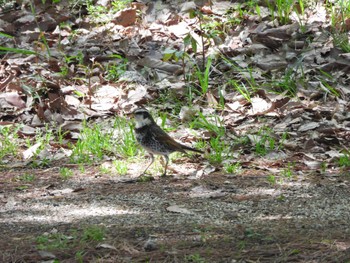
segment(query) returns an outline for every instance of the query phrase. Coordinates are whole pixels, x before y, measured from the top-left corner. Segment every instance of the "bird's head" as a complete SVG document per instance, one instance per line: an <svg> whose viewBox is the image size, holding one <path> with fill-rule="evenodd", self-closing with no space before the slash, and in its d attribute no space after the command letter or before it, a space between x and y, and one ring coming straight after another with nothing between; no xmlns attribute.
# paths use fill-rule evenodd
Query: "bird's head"
<svg viewBox="0 0 350 263"><path fill-rule="evenodd" d="M136 123L135 128L141 128L145 126L150 125L155 122L154 121L154 120L149 112L149 111L144 108L139 108L134 111L134 115L135 121Z"/></svg>

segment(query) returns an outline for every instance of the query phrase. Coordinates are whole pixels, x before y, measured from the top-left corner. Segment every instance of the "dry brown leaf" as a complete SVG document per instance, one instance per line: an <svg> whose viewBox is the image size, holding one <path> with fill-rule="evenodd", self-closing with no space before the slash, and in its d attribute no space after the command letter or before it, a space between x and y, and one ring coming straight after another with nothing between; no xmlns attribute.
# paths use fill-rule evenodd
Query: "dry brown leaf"
<svg viewBox="0 0 350 263"><path fill-rule="evenodd" d="M129 9L125 9L118 12L114 17L112 21L113 22L118 25L123 25L121 26L127 27L132 25L135 24L136 19L137 17L136 13L136 9L130 8Z"/></svg>
<svg viewBox="0 0 350 263"><path fill-rule="evenodd" d="M20 95L16 92L8 92L0 94L0 99L2 98L6 100L7 103L14 106L19 109L24 109L26 106L25 102L22 99Z"/></svg>

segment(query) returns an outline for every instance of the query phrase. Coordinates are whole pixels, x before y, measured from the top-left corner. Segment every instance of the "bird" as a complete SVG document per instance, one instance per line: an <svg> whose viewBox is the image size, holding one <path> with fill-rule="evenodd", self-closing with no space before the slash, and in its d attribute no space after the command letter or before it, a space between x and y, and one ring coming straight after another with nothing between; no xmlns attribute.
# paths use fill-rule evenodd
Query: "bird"
<svg viewBox="0 0 350 263"><path fill-rule="evenodd" d="M149 154L151 158L151 161L142 174L144 174L153 163L154 161L154 155L160 155L164 157L165 161L164 174L163 172L162 176L166 176L167 169L169 161L169 154L177 151L179 152L186 153L186 151L191 151L204 154L204 152L200 150L192 148L183 144L177 142L172 138L163 130L156 123L151 115L147 109L143 108L139 108L134 111L135 126L134 129L135 136L137 141Z"/></svg>

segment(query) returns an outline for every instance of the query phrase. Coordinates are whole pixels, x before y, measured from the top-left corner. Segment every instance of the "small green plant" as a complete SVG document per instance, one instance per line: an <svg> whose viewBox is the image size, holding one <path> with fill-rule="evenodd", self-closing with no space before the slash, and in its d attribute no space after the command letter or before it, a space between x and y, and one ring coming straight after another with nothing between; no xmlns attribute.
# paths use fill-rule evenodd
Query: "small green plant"
<svg viewBox="0 0 350 263"><path fill-rule="evenodd" d="M286 200L286 196L282 194L277 197L277 201L282 202Z"/></svg>
<svg viewBox="0 0 350 263"><path fill-rule="evenodd" d="M113 152L113 143L112 134L108 132L103 132L101 125L96 124L91 128L89 128L85 121L84 126L80 134L80 137L75 145L76 146L72 146L72 153L70 157L71 162L76 163L88 163L90 164L97 160L102 160L106 153L107 152Z"/></svg>
<svg viewBox="0 0 350 263"><path fill-rule="evenodd" d="M117 12L129 6L129 4L133 1L131 0L115 0L111 2L112 6L114 10L112 11Z"/></svg>
<svg viewBox="0 0 350 263"><path fill-rule="evenodd" d="M38 127L35 133L35 137L32 139L27 139L25 140L27 148L31 148L31 149L30 153L27 158L32 158L32 166L35 167L47 167L51 163L52 159L50 159L51 156L47 154L44 150L49 148L50 147L50 143L53 139L54 137L52 129L50 129L47 124L44 129L39 129Z"/></svg>
<svg viewBox="0 0 350 263"><path fill-rule="evenodd" d="M326 6L330 7L328 8L330 12L331 24L333 28L333 31L340 33L344 33L348 31L347 27L348 29L347 21L350 17L350 1L348 0L341 0L343 1L338 1L334 2L330 1L326 1Z"/></svg>
<svg viewBox="0 0 350 263"><path fill-rule="evenodd" d="M284 132L282 135L280 140L279 141L278 146L278 150L282 150L284 147L284 143L288 137L289 136L287 132Z"/></svg>
<svg viewBox="0 0 350 263"><path fill-rule="evenodd" d="M69 68L66 66L62 66L61 65L59 74L65 77L68 76L69 72Z"/></svg>
<svg viewBox="0 0 350 263"><path fill-rule="evenodd" d="M84 261L84 256L85 252L83 251L79 251L75 253L75 260L79 263L83 263Z"/></svg>
<svg viewBox="0 0 350 263"><path fill-rule="evenodd" d="M344 152L342 156L341 155L338 162L339 164L339 166L344 167L350 167L350 156L349 152Z"/></svg>
<svg viewBox="0 0 350 263"><path fill-rule="evenodd" d="M286 95L293 97L296 95L297 89L297 82L295 78L295 74L293 70L291 69L287 69L284 75L277 81L272 81L273 90L278 93L288 92L287 93Z"/></svg>
<svg viewBox="0 0 350 263"><path fill-rule="evenodd" d="M276 0L277 10L278 17L282 25L286 24L290 22L290 15L294 8L295 1L293 0Z"/></svg>
<svg viewBox="0 0 350 263"><path fill-rule="evenodd" d="M79 168L80 173L83 173L81 174L85 173L85 168L83 164L79 164L78 168Z"/></svg>
<svg viewBox="0 0 350 263"><path fill-rule="evenodd" d="M250 140L248 136L238 136L240 137L236 137L233 142L233 146L236 147L246 146L250 144L251 141Z"/></svg>
<svg viewBox="0 0 350 263"><path fill-rule="evenodd" d="M290 22L290 15L294 8L295 0L277 0L275 1L266 1L267 3L268 8L269 8L272 20L274 20L276 15L275 12L277 13L277 18L282 25L284 25Z"/></svg>
<svg viewBox="0 0 350 263"><path fill-rule="evenodd" d="M293 177L293 169L292 171L294 164L290 163L288 163L287 168L283 169L282 174L282 176L289 178L289 179Z"/></svg>
<svg viewBox="0 0 350 263"><path fill-rule="evenodd" d="M124 157L132 157L136 155L138 151L135 141L132 124L124 119L125 118L116 118L112 129L104 131L99 123L94 125L90 128L85 122L79 138L76 144L71 146L72 150L72 154L70 157L71 162L80 164L83 163L92 163L103 159L107 155L111 155L119 154Z"/></svg>
<svg viewBox="0 0 350 263"><path fill-rule="evenodd" d="M238 243L238 249L241 251L245 249L247 244L247 241L245 240L240 240Z"/></svg>
<svg viewBox="0 0 350 263"><path fill-rule="evenodd" d="M61 167L59 170L60 175L64 180L68 179L73 176L73 171L70 169L66 167Z"/></svg>
<svg viewBox="0 0 350 263"><path fill-rule="evenodd" d="M276 183L276 177L273 175L268 175L267 180L270 184L275 185Z"/></svg>
<svg viewBox="0 0 350 263"><path fill-rule="evenodd" d="M93 1L87 1L87 8L90 18L96 23L106 23L110 22L113 18L113 14L114 14L123 9L129 6L129 4L133 1L131 0L113 0L115 1L111 1L111 7L109 6L96 5Z"/></svg>
<svg viewBox="0 0 350 263"><path fill-rule="evenodd" d="M105 232L105 228L100 226L90 226L83 230L82 241L88 242L91 241L102 241L104 238Z"/></svg>
<svg viewBox="0 0 350 263"><path fill-rule="evenodd" d="M114 128L115 146L117 154L118 153L124 157L133 157L137 155L138 150L134 134L133 129L134 128L132 123L123 118L116 118L113 126Z"/></svg>
<svg viewBox="0 0 350 263"><path fill-rule="evenodd" d="M201 254L195 253L197 254L193 254L185 256L185 262L201 263L206 263L207 261L203 258L199 255Z"/></svg>
<svg viewBox="0 0 350 263"><path fill-rule="evenodd" d="M94 243L99 242L103 240L105 235L105 227L93 225L84 227L80 230L74 229L69 230L69 234L60 233L58 232L50 233L46 233L41 235L36 238L36 246L38 250L57 250L62 251L74 248L76 252L75 257L77 262L84 262L85 251L84 253L85 247L89 246L89 243Z"/></svg>
<svg viewBox="0 0 350 263"><path fill-rule="evenodd" d="M320 168L320 172L323 174L326 172L328 164L327 166L327 162L323 161L324 162L321 162Z"/></svg>
<svg viewBox="0 0 350 263"><path fill-rule="evenodd" d="M224 23L221 21L211 20L209 17L209 21L203 25L203 29L204 33L208 40L211 39L214 43L215 44L220 45L220 44L225 37L225 35L229 32L229 28L231 28L227 25L230 23Z"/></svg>
<svg viewBox="0 0 350 263"><path fill-rule="evenodd" d="M50 157L44 150L48 148L52 139L54 138L52 129L49 129L48 125L43 129L41 129L37 128L36 133L34 139L26 139L25 141L28 148L32 148L29 155L28 154L27 158L32 158L32 167L48 167L50 164L52 160Z"/></svg>
<svg viewBox="0 0 350 263"><path fill-rule="evenodd" d="M18 137L17 132L19 129L19 127L14 128L9 126L0 126L0 164L4 159L4 157L10 156L15 157L18 153Z"/></svg>
<svg viewBox="0 0 350 263"><path fill-rule="evenodd" d="M82 52L80 51L78 51L75 55L65 56L64 57L64 61L69 67L69 65L74 63L75 64L83 64L84 60L84 56Z"/></svg>
<svg viewBox="0 0 350 263"><path fill-rule="evenodd" d="M26 173L22 175L17 178L21 181L28 182L33 182L35 179L35 175L33 174Z"/></svg>
<svg viewBox="0 0 350 263"><path fill-rule="evenodd" d="M36 149L35 155L37 155L49 145L51 140L53 137L53 131L50 129L49 128L47 124L44 130L38 129L37 129L35 137L36 144L38 144L40 145L37 150ZM42 161L44 161L43 159Z"/></svg>
<svg viewBox="0 0 350 263"><path fill-rule="evenodd" d="M16 187L16 190L22 191L28 189L28 186L27 185L24 185Z"/></svg>
<svg viewBox="0 0 350 263"><path fill-rule="evenodd" d="M234 79L232 79L231 74L227 75L226 77L228 86L239 92L247 101L251 102L251 94L252 94L259 89L261 85L257 83L256 78L257 75L255 70L254 69L249 67L245 67L243 68L237 65L236 62L229 59L221 55L220 59L222 59L224 63L230 66L231 70L234 74L238 75L241 80L242 78L242 81L238 81Z"/></svg>
<svg viewBox="0 0 350 263"><path fill-rule="evenodd" d="M259 18L260 17L261 19L261 9L259 5L257 3L255 6L255 11Z"/></svg>
<svg viewBox="0 0 350 263"><path fill-rule="evenodd" d="M340 92L331 85L336 85L336 81L332 75L327 72L320 70L321 76L317 77L320 81L320 88L327 94L329 93L336 97L338 97L340 96Z"/></svg>
<svg viewBox="0 0 350 263"><path fill-rule="evenodd" d="M307 29L307 27L302 18L305 14L305 8L304 1L306 0L298 0L295 4L294 10L296 15L296 19L297 19L299 24L301 33L306 33Z"/></svg>
<svg viewBox="0 0 350 263"><path fill-rule="evenodd" d="M237 91L249 102L251 102L251 93L247 88L245 84L243 82L240 84L235 80L230 80L228 83Z"/></svg>
<svg viewBox="0 0 350 263"><path fill-rule="evenodd" d="M212 132L217 135L216 136L220 137L224 136L226 131L225 130L224 126L219 116L215 115L215 114L207 116L204 115L200 112L198 112L198 117L195 118L190 124L190 128L195 128L197 129L202 128L206 129L210 132Z"/></svg>
<svg viewBox="0 0 350 263"><path fill-rule="evenodd" d="M160 127L167 132L177 131L179 123L177 119L172 118L171 120L169 119L173 116L172 115L166 112L162 111L159 112L158 113L158 118L156 113L153 115L157 120L160 119ZM175 104L174 107L173 112L177 111L177 107ZM180 105L179 109L179 111L181 107ZM177 115L177 113L174 114ZM168 124L171 123L171 125ZM176 101L175 103L177 103Z"/></svg>
<svg viewBox="0 0 350 263"><path fill-rule="evenodd" d="M137 182L144 182L142 183L150 182L154 180L154 177L146 175L142 175L137 178Z"/></svg>
<svg viewBox="0 0 350 263"><path fill-rule="evenodd" d="M202 96L203 94L204 96L207 92L209 87L209 80L210 70L212 62L212 59L208 57L207 62L205 68L203 71L201 70L197 67L197 71L196 69L195 74L197 76L199 83Z"/></svg>
<svg viewBox="0 0 350 263"><path fill-rule="evenodd" d="M193 36L189 33L184 39L184 43L182 51L174 48L166 48L163 52L163 61L168 61L173 60L176 62L181 61L182 68L183 74L183 80L186 84L187 80L187 76L186 67L187 62L192 60L192 58L190 54L189 53L189 48L192 48L192 51L195 55L197 51L197 42Z"/></svg>
<svg viewBox="0 0 350 263"><path fill-rule="evenodd" d="M267 127L264 127L260 129L258 133L258 139L255 143L255 152L260 155L263 156L267 154L269 152L273 150L274 150L276 142L274 138L271 136L272 132L271 128Z"/></svg>
<svg viewBox="0 0 350 263"><path fill-rule="evenodd" d="M159 97L154 101L158 104L163 105L167 105L171 100L172 102L172 109L171 114L178 116L181 110L182 106L186 105L187 101L190 105L192 97L179 97L179 96L174 90L170 89L166 89L158 91ZM165 127L165 122L168 117L169 117L169 113L165 111L160 111L156 112L152 112L156 120L157 116L162 119L161 127ZM171 127L166 127L169 128Z"/></svg>
<svg viewBox="0 0 350 263"><path fill-rule="evenodd" d="M232 9L229 9L226 14L227 20L226 24L229 25L233 26L238 25L241 23L245 16L250 14L249 11L245 10L242 6L242 4L238 3L237 5L232 7Z"/></svg>
<svg viewBox="0 0 350 263"><path fill-rule="evenodd" d="M51 163L51 160L47 158L43 158L42 160L33 160L32 165L31 163L31 167L36 168L40 168L49 167Z"/></svg>
<svg viewBox="0 0 350 263"><path fill-rule="evenodd" d="M221 139L225 136L225 129L220 119L217 115L205 116L200 112L199 112L197 117L190 123L190 128L202 128L206 129L214 135L210 138L209 144L212 151L207 157L210 163L215 164L221 164L225 155L227 158L228 147L225 141ZM197 143L200 148L205 148L206 144L202 141Z"/></svg>
<svg viewBox="0 0 350 263"><path fill-rule="evenodd" d="M163 130L167 129L165 127L167 118L167 114L163 112L160 112L159 114L161 119L161 123L160 126Z"/></svg>
<svg viewBox="0 0 350 263"><path fill-rule="evenodd" d="M115 160L114 159L113 164L118 174L124 176L122 175L126 175L128 171L128 167L126 162L124 161L119 160Z"/></svg>
<svg viewBox="0 0 350 263"><path fill-rule="evenodd" d="M110 20L107 15L108 12L106 7L99 5L88 4L87 6L87 10L91 19L96 23L103 22L109 22Z"/></svg>
<svg viewBox="0 0 350 263"><path fill-rule="evenodd" d="M64 55L63 60L62 66L60 68L61 71L59 73L63 76L68 76L69 72L69 67L73 64L82 65L84 62L84 56L82 52L80 50L73 55Z"/></svg>
<svg viewBox="0 0 350 263"><path fill-rule="evenodd" d="M333 39L335 46L339 47L343 52L350 53L350 44L349 39L347 33L337 33L333 34Z"/></svg>
<svg viewBox="0 0 350 263"><path fill-rule="evenodd" d="M224 168L226 172L231 174L236 173L242 168L240 162L236 162L238 163L226 163L224 166Z"/></svg>
<svg viewBox="0 0 350 263"><path fill-rule="evenodd" d="M205 243L212 238L212 233L211 235L212 227L208 226L200 225L195 225L193 231L194 232L200 234L200 238L201 242Z"/></svg>
<svg viewBox="0 0 350 263"><path fill-rule="evenodd" d="M116 54L109 56L114 59L117 59L117 61L113 63L107 65L106 70L107 74L106 79L113 81L119 80L120 76L127 70L127 66L128 60L120 55Z"/></svg>
<svg viewBox="0 0 350 263"><path fill-rule="evenodd" d="M55 138L58 143L62 145L64 144L64 139L67 134L69 134L69 131L62 131L62 129L60 126L55 133Z"/></svg>
<svg viewBox="0 0 350 263"><path fill-rule="evenodd" d="M206 147L207 149L207 145L206 141L199 139L201 140L198 140L195 144L195 148L200 150L205 151Z"/></svg>
<svg viewBox="0 0 350 263"><path fill-rule="evenodd" d="M256 229L251 228L247 228L246 230L245 228L244 235L245 237L251 239L261 239L262 236L263 238L263 235L255 230Z"/></svg>
<svg viewBox="0 0 350 263"><path fill-rule="evenodd" d="M70 242L71 238L67 236L60 233L55 233L53 234L45 234L40 236L36 238L37 248L40 250L49 250L58 249L62 250L66 249L70 246Z"/></svg>
<svg viewBox="0 0 350 263"><path fill-rule="evenodd" d="M226 157L225 152L227 147L225 143L222 139L221 137L214 137L210 139L209 144L212 151L209 155L208 158L209 162L216 165L221 164L224 159L225 155Z"/></svg>
<svg viewBox="0 0 350 263"><path fill-rule="evenodd" d="M163 56L162 60L166 62L174 60L173 61L177 62L186 58L190 58L190 56L185 51L181 50L179 52L179 50L167 47L167 48L163 50Z"/></svg>
<svg viewBox="0 0 350 263"><path fill-rule="evenodd" d="M106 174L111 174L112 171L110 167L108 167L101 165L99 168L99 171L100 169L101 173Z"/></svg>

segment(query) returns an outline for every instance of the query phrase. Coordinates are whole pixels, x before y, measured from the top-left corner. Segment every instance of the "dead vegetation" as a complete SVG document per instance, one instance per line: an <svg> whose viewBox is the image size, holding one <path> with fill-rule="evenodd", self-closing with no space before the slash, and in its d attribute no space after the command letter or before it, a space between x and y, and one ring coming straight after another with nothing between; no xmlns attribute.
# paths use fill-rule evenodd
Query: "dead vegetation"
<svg viewBox="0 0 350 263"><path fill-rule="evenodd" d="M350 163L349 140L350 133L349 96L349 35L350 1L212 1L141 1L132 3L128 1L14 1L8 3L0 0L0 231L3 237L0 243L0 262L349 262L349 171ZM152 176L137 177L145 165L144 152L135 144L129 115L138 105L150 108L161 126L184 143L193 144L206 152L203 156L172 155L171 176L160 178L160 165L151 171Z"/></svg>

